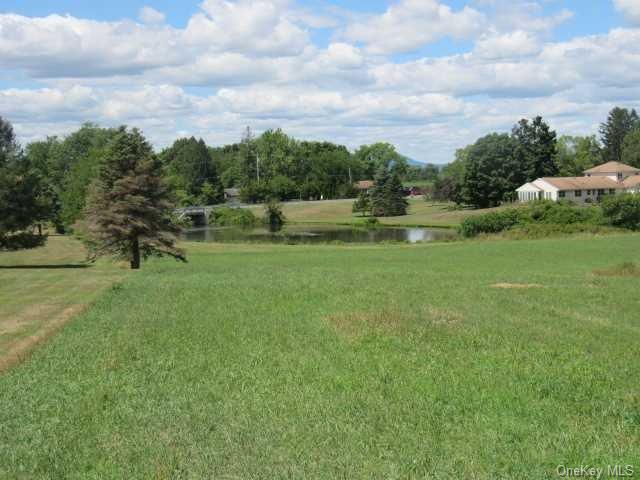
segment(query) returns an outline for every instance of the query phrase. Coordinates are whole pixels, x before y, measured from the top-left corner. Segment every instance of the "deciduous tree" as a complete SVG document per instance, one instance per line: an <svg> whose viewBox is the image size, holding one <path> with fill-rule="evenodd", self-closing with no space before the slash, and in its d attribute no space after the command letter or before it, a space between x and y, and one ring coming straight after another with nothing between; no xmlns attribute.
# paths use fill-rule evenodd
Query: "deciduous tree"
<svg viewBox="0 0 640 480"><path fill-rule="evenodd" d="M541 177L554 176L559 172L555 160L557 151L556 142L556 132L550 129L549 125L539 116L530 121L524 118L517 123L512 130L512 136L515 141L514 158L519 166L513 174L515 182L519 185L525 182L534 180Z"/></svg>

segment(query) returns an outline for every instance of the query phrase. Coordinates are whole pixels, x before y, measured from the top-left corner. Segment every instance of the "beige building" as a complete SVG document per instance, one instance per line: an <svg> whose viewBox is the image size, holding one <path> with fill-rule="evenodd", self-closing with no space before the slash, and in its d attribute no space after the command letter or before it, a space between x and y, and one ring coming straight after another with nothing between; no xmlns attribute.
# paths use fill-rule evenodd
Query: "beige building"
<svg viewBox="0 0 640 480"><path fill-rule="evenodd" d="M591 203L600 201L604 196L627 192L640 193L640 169L617 162L608 162L585 171L583 177L543 177L523 185L516 190L519 202L527 202L540 199L556 200L568 200L578 203Z"/></svg>

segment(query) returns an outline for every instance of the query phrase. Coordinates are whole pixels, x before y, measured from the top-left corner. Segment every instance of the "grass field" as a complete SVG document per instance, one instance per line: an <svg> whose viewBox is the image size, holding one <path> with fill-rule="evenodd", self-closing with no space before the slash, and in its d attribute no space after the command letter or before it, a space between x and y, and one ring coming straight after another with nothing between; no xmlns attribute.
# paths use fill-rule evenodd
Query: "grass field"
<svg viewBox="0 0 640 480"><path fill-rule="evenodd" d="M455 227L465 218L469 216L484 213L493 209L479 210L452 210L449 204L425 202L421 197L409 198L409 205L408 216L379 218L380 222L385 225L407 226L444 227ZM361 223L365 220L358 214L352 214L353 199L335 200L283 203L283 211L288 221L296 223L319 223L350 224ZM263 212L262 206L251 207L257 215L261 216Z"/></svg>
<svg viewBox="0 0 640 480"><path fill-rule="evenodd" d="M637 464L640 457L640 304L638 271L610 269L617 264L637 258L639 235L527 241L492 241L404 246L297 246L189 244L189 265L156 259L111 288L24 362L0 376L0 478L70 478L74 479L193 478L557 478L555 466ZM74 269L62 280L49 271L0 270L3 301L40 280L40 296L33 292L32 301L45 302L63 293L51 291L60 281L82 286L100 274L92 269ZM1 263L36 261L32 252L0 256Z"/></svg>
<svg viewBox="0 0 640 480"><path fill-rule="evenodd" d="M88 268L84 261L84 250L80 244L63 237L51 236L46 248L18 252L0 253L0 371L27 355L37 343L46 339L72 317L84 309L103 292L105 288L124 277L125 271L107 262L100 262L95 266Z"/></svg>

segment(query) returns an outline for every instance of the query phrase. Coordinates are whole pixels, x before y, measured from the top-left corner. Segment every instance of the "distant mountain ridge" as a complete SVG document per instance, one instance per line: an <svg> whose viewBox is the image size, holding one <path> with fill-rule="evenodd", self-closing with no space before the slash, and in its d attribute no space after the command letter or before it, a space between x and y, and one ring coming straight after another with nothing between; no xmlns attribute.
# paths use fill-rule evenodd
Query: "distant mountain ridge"
<svg viewBox="0 0 640 480"><path fill-rule="evenodd" d="M426 163L421 161L416 160L405 156L406 159L408 164L412 166L422 167L426 165Z"/></svg>

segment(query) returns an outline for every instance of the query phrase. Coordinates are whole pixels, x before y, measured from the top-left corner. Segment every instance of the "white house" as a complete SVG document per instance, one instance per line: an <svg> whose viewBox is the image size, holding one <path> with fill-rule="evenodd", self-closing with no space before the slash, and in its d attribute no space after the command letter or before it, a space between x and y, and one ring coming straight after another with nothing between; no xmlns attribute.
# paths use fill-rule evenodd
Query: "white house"
<svg viewBox="0 0 640 480"><path fill-rule="evenodd" d="M640 193L640 169L617 162L608 162L585 171L583 177L543 177L523 185L516 190L519 202L527 202L539 199L560 200L570 200L577 203L590 203L600 201L603 196L627 192Z"/></svg>

